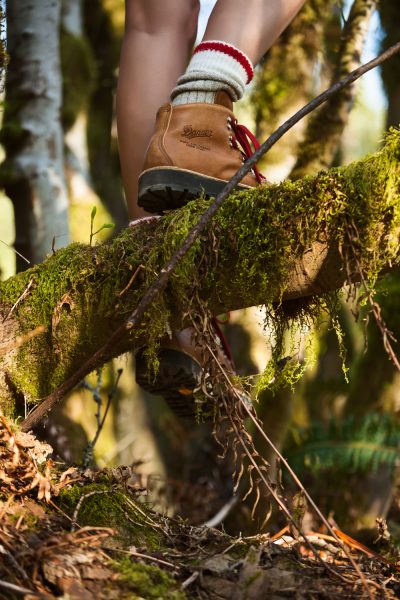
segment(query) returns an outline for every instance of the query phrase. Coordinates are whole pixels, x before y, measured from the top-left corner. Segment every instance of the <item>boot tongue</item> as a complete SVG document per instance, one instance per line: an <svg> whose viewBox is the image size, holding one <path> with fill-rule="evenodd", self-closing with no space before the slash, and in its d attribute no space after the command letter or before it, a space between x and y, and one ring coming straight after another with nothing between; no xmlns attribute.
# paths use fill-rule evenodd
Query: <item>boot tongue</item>
<svg viewBox="0 0 400 600"><path fill-rule="evenodd" d="M233 107L233 104L231 98L228 93L224 90L220 90L215 94L214 104L220 105L225 107L232 111Z"/></svg>

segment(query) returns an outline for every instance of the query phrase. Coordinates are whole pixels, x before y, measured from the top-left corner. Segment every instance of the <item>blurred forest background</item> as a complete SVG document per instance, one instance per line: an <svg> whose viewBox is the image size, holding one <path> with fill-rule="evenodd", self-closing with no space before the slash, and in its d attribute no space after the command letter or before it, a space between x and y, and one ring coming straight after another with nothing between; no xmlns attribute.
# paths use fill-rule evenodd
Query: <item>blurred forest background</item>
<svg viewBox="0 0 400 600"><path fill-rule="evenodd" d="M96 206L94 229L113 222L94 238L97 244L128 224L119 167L114 102L124 19L123 0L65 0L49 11L45 0L36 15L19 12L12 0L8 4L2 33L10 56L3 94L0 182L0 273L3 280L33 263L41 262L55 249L73 241L90 242L92 208ZM365 313L355 318L345 300L341 300L340 323L347 352L343 364L337 336L327 318L322 317L313 335L314 361L293 389L284 387L274 392L260 392L256 407L267 433L281 449L323 509L350 531L373 528L377 516L387 517L400 538L398 497L400 445L400 375L387 357L378 328L370 321L365 345ZM182 491L180 499L174 501L182 514L199 523L218 505L192 502L198 492L221 495L218 480L225 478L207 425L182 426L161 400L150 396L135 386L134 359L126 354L89 378L87 384L67 398L40 431L68 463L91 459L86 448L98 429L95 414L101 398L104 406L120 369L124 369L105 424L94 450L94 461L99 467L135 463L153 481L184 482L193 492ZM277 126L325 87L400 38L400 6L397 0L342 2L338 0L307 0L300 14L264 58L250 90L237 108L237 116L263 141ZM400 57L395 57L293 128L266 157L261 169L271 182L300 177L336 165L345 164L379 148L385 129L400 122ZM270 336L263 326L263 310L254 308L232 314L224 329L233 351L239 374L253 383L270 357ZM379 301L385 321L399 339L400 279L394 273L383 280ZM37 27L39 32L35 71L21 70L19 58L24 31ZM240 505L231 527L247 532L258 529L262 514L250 522L251 502ZM36 162L53 167L53 181L43 180L32 183L32 167L22 167ZM54 148L43 147L43 132L54 127L57 143ZM214 2L204 0L200 20L199 36ZM24 94L23 78L35 78L37 95ZM275 460L254 432L256 445L261 453ZM34 121L34 134L26 145L25 125ZM28 185L36 185L34 203L29 202ZM40 99L40 85L48 88L42 105Z"/></svg>

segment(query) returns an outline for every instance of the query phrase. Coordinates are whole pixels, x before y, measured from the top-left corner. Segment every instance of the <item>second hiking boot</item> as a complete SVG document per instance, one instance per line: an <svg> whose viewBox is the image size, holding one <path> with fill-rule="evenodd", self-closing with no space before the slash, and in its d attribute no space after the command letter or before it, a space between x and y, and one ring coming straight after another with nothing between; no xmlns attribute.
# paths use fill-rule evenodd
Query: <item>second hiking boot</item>
<svg viewBox="0 0 400 600"><path fill-rule="evenodd" d="M152 394L163 397L176 416L191 422L195 421L197 413L210 413L211 404L204 398L201 402L202 410L197 410L201 407L195 400L195 393L200 390L204 374L203 370L206 357L203 350L195 344L194 328L187 328L181 331L174 331L171 337L165 337L162 341L158 355L159 367L155 377L150 376L147 363L145 349L140 350L136 357L136 380L139 386ZM213 324L215 345L217 349L217 357L220 364L229 376L234 375L235 367L229 348L215 318Z"/></svg>

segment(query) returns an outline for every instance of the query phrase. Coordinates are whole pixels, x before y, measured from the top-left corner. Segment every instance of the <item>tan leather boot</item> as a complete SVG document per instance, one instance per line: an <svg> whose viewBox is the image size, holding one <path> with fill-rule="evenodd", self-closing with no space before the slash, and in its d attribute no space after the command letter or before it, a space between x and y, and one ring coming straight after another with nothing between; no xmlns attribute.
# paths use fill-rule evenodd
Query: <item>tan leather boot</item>
<svg viewBox="0 0 400 600"><path fill-rule="evenodd" d="M138 204L148 212L159 213L182 206L192 199L201 196L216 196L241 166L245 159L252 155L249 138L256 149L259 143L246 128L238 124L232 111L232 102L226 92L221 91L216 94L215 104L200 103L174 106L168 103L160 108L157 115L155 132L150 142L145 159L144 169L139 179L139 191ZM247 189L264 182L264 178L256 168L244 177L237 189Z"/></svg>

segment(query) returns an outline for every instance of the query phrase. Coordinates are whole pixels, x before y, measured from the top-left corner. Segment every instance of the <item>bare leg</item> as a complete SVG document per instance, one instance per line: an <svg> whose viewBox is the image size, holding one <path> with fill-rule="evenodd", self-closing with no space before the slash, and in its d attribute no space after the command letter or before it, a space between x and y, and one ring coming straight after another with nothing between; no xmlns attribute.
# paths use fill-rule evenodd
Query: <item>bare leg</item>
<svg viewBox="0 0 400 600"><path fill-rule="evenodd" d="M190 51L196 35L199 4L198 0L126 0L126 14L125 33L121 56L117 96L117 117L120 158L123 178L128 207L131 218L137 218L148 214L137 206L137 184L148 143L153 132L156 112L160 106L169 100L169 95L178 78L185 70Z"/></svg>
<svg viewBox="0 0 400 600"><path fill-rule="evenodd" d="M264 54L268 50L294 17L302 6L305 0L219 0L211 13L203 40L219 40L234 45L247 55L255 66Z"/></svg>

